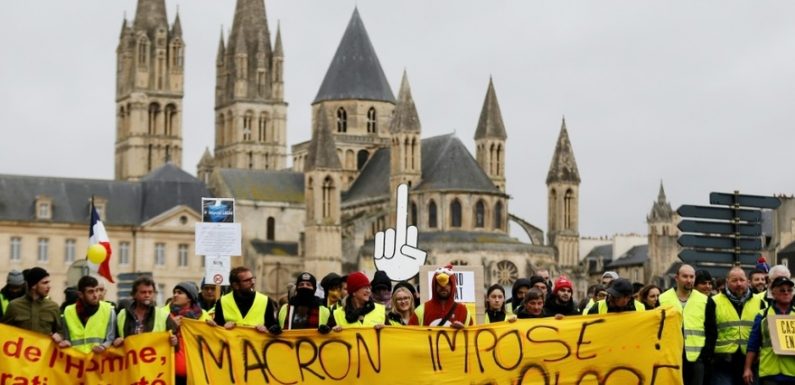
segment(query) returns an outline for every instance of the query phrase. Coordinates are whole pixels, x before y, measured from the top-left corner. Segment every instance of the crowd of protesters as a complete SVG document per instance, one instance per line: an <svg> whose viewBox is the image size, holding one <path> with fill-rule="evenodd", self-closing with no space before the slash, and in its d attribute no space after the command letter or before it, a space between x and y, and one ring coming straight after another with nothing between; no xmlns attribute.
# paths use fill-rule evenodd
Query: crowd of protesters
<svg viewBox="0 0 795 385"><path fill-rule="evenodd" d="M280 335L284 330L315 329L322 334L360 327L444 326L460 329L474 324L474 317L465 305L455 301L456 275L451 265L434 270L429 301L421 301L417 286L405 281L394 284L384 272L377 272L372 279L360 271L343 276L332 272L318 283L316 277L306 271L298 275L287 296L276 300L256 291L256 278L250 269L240 266L231 270L228 291L206 283L181 282L174 287L166 305L155 304L156 286L151 277L141 276L132 283L131 298L115 304L104 299L105 285L92 276L82 276L61 307L49 299L50 279L47 271L37 266L23 272L11 271L0 293L0 322L47 335L62 348L73 348L86 353L100 353L109 347L123 345L125 337L142 333L168 331L175 354L176 384L186 384L188 373L184 342L180 332L181 320L188 319L204 321L209 325L231 329L240 326L253 328L262 333ZM767 319L769 315L790 315L793 309L793 282L785 265L768 266L761 262L749 275L740 267L733 267L726 276L714 279L707 270L696 270L690 265L681 265L676 273L674 286L669 288L633 283L614 272L604 272L599 283L589 287L586 298L574 299L574 283L563 274L552 281L547 270L539 270L532 277L517 279L511 288L510 297L502 285L491 285L485 292L485 323L514 322L519 319L552 317L558 319L583 315L643 311L663 306L675 306L683 315L683 381L685 385L795 384L795 357L773 353Z"/></svg>

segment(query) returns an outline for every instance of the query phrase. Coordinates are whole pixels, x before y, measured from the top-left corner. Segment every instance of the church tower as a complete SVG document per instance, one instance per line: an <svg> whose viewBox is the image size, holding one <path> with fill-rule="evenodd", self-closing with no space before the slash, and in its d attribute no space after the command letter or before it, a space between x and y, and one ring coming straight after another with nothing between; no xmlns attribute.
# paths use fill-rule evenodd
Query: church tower
<svg viewBox="0 0 795 385"><path fill-rule="evenodd" d="M548 189L548 232L549 242L557 251L559 267L570 268L576 266L579 261L579 241L578 222L579 216L578 211L580 178L572 146L568 134L564 117L546 181Z"/></svg>
<svg viewBox="0 0 795 385"><path fill-rule="evenodd" d="M650 272L651 282L658 284L664 284L665 279L664 274L671 265L678 260L679 247L677 241L679 233L677 227L678 217L667 200L663 185L661 181L657 199L653 204L651 211L647 217L648 231L648 249L650 265Z"/></svg>
<svg viewBox="0 0 795 385"><path fill-rule="evenodd" d="M492 79L490 78L474 139L476 144L476 158L481 167L491 179L497 188L502 192L506 192L505 165L505 147L507 136Z"/></svg>
<svg viewBox="0 0 795 385"><path fill-rule="evenodd" d="M410 187L418 185L421 179L421 125L411 92L406 72L404 71L397 102L389 129L391 135L390 166L390 194L391 198L390 211L396 209L395 192L400 184L406 184ZM391 214L389 224L394 222L395 217Z"/></svg>
<svg viewBox="0 0 795 385"><path fill-rule="evenodd" d="M232 29L226 45L222 32L216 60L216 90L215 111L216 117L215 140L215 162L218 167L246 169L278 170L286 167L286 118L287 104L284 100L283 62L284 58L280 29L277 28L275 42L272 48L265 10L264 0L237 0Z"/></svg>
<svg viewBox="0 0 795 385"><path fill-rule="evenodd" d="M116 124L115 162L115 179L120 180L137 180L152 170L168 162L181 166L182 154L182 107L184 68L184 44L179 14L175 18L173 24L169 27L166 14L165 0L138 0L135 18L131 25L124 19L117 51Z"/></svg>
<svg viewBox="0 0 795 385"><path fill-rule="evenodd" d="M341 198L341 177L342 167L336 152L336 145L323 107L318 110L318 116L314 119L317 123L314 127L311 141L309 147L304 172L306 208L305 234L304 238L305 270L313 274L317 277L322 277L331 272L342 272Z"/></svg>

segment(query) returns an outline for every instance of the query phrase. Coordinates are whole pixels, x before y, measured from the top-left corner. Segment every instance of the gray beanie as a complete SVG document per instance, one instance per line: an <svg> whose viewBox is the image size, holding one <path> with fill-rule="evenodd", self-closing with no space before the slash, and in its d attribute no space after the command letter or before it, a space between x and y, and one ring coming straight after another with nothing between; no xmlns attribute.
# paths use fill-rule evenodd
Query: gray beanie
<svg viewBox="0 0 795 385"><path fill-rule="evenodd" d="M16 286L20 286L25 285L25 281L22 272L21 272L17 270L13 270L9 271L7 276L6 283L7 285Z"/></svg>
<svg viewBox="0 0 795 385"><path fill-rule="evenodd" d="M184 281L177 284L174 289L179 289L186 293L188 297L191 301L194 304L198 303L198 288L194 282Z"/></svg>

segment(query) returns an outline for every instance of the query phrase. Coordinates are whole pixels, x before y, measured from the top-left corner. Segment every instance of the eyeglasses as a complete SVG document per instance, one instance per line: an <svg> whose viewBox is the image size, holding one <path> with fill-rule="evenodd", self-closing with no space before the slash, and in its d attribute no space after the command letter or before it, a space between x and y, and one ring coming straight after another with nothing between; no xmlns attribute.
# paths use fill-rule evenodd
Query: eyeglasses
<svg viewBox="0 0 795 385"><path fill-rule="evenodd" d="M777 291L785 293L789 293L793 292L794 289L792 287L784 288L778 287L780 288L776 288Z"/></svg>

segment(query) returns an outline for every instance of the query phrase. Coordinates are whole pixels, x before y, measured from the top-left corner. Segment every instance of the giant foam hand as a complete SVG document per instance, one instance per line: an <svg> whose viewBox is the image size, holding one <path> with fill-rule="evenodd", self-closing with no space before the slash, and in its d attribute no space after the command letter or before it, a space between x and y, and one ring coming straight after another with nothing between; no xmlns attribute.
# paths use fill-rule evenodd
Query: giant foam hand
<svg viewBox="0 0 795 385"><path fill-rule="evenodd" d="M424 265L427 256L426 252L417 248L418 231L416 226L407 226L407 219L408 185L400 184L397 190L396 226L375 234L374 255L374 261L377 269L385 272L391 280L396 281L408 280L418 274L420 266Z"/></svg>

